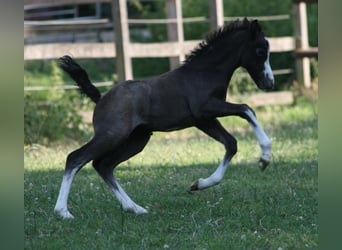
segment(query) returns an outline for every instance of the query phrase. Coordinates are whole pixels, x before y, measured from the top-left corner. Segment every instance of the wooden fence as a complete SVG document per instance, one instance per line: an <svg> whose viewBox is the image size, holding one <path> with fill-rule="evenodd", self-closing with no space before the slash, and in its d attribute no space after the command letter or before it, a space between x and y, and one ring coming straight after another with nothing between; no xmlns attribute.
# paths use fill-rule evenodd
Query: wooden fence
<svg viewBox="0 0 342 250"><path fill-rule="evenodd" d="M311 87L310 64L309 57L318 57L318 48L310 48L309 45L308 27L307 22L307 18L306 3L310 4L315 3L317 4L318 0L293 0L294 27L294 34L296 53L296 66L297 78L296 76L298 82L303 85L307 88Z"/></svg>
<svg viewBox="0 0 342 250"><path fill-rule="evenodd" d="M95 4L104 3L112 3L113 24L109 19L101 19L99 15L88 18L77 18L65 20L33 21L24 21L25 31L34 31L47 29L51 30L56 29L82 29L107 28L114 29L115 33L115 47L113 42L71 43L28 44L24 46L24 60L45 59L53 59L65 54L69 54L76 58L111 58L116 57L117 63L117 71L119 80L133 79L131 58L144 57L169 57L171 68L176 67L186 54L200 42L199 40L184 40L183 27L183 23L190 22L210 22L210 26L212 30L225 23L223 21L229 21L240 17L224 17L222 0L209 0L210 11L210 18L203 17L183 18L181 8L181 0L166 0L167 19L129 19L127 15L127 0L24 0L25 10L30 10L40 8L50 8L56 6L71 5L70 9L65 9L64 14L69 13L74 15L78 15L72 5L78 4L91 3ZM309 88L311 83L310 74L310 69L308 57L318 56L318 48L309 48L306 15L306 3L317 3L317 0L293 0L293 9L295 22L295 36L275 37L269 38L271 50L271 52L279 52L296 51L297 69L297 80L305 86ZM167 24L169 41L160 43L132 43L129 39L129 25L145 23ZM290 19L289 14L274 16L250 17L262 20L279 20ZM274 70L274 74L287 74L293 71L290 69ZM58 15L55 10L51 15Z"/></svg>

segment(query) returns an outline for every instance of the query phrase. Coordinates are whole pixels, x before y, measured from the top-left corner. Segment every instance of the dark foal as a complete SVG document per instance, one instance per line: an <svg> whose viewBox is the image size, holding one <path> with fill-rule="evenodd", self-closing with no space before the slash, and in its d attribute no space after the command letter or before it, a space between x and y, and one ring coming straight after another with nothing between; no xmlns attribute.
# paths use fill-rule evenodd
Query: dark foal
<svg viewBox="0 0 342 250"><path fill-rule="evenodd" d="M271 142L260 125L252 109L245 104L235 104L226 102L226 94L230 79L235 69L241 66L247 70L259 88L264 90L274 88L274 79L269 61L269 44L258 22L246 20L233 22L208 35L206 39L195 48L179 68L158 76L144 80L122 82L102 95L90 81L85 71L68 56L60 57L60 65L75 81L83 92L96 103L93 118L94 136L88 143L68 155L64 174L55 210L62 218L74 218L68 209L67 202L70 189L74 176L86 163L93 161L94 168L109 186L121 204L124 210L140 214L148 213L146 209L136 204L125 192L113 175L113 169L119 164L143 150L153 131L169 131L194 126L224 145L226 152L222 161L212 175L207 178L197 180L191 187L191 191L204 189L217 184L222 180L230 161L237 151L237 143L235 138L224 129L216 117L231 116L238 116L250 122L261 148L260 166L263 171L271 160Z"/></svg>

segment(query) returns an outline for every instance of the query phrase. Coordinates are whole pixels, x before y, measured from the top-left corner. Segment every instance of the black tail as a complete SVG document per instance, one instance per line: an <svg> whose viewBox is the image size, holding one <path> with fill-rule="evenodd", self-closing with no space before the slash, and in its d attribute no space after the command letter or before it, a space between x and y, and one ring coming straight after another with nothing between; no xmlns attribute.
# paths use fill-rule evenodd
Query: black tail
<svg viewBox="0 0 342 250"><path fill-rule="evenodd" d="M80 89L80 91L87 95L93 102L97 103L99 100L101 96L101 94L97 88L91 83L85 70L78 65L70 56L66 55L60 58L59 59L59 64L62 69L69 74L70 77L76 82Z"/></svg>

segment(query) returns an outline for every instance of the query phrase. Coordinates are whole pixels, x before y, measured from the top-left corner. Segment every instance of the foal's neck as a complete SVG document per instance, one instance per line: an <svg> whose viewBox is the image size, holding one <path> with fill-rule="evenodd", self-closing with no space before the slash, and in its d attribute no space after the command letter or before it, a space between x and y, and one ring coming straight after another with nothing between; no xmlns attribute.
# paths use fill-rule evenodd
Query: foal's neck
<svg viewBox="0 0 342 250"><path fill-rule="evenodd" d="M198 70L202 71L213 72L224 74L229 81L233 73L240 66L240 62L241 50L244 45L242 37L240 34L237 34L222 40L212 45L210 45L206 52L200 55L196 58L185 65L184 66Z"/></svg>
<svg viewBox="0 0 342 250"><path fill-rule="evenodd" d="M239 66L239 59L238 55L237 50L231 50L224 55L217 53L209 58L205 58L205 56L189 64L184 66L188 68L196 71L200 74L204 73L208 76L215 76L213 77L209 77L213 80L219 80L222 84L229 85L229 82L234 72Z"/></svg>

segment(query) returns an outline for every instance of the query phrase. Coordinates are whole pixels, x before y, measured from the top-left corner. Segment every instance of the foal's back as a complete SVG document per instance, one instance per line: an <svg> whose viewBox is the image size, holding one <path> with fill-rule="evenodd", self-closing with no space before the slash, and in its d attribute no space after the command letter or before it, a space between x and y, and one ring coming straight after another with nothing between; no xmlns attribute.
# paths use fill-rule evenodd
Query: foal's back
<svg viewBox="0 0 342 250"><path fill-rule="evenodd" d="M111 126L115 126L124 127L129 130L133 130L136 126L144 125L152 131L167 131L180 129L194 125L194 119L190 105L190 101L189 96L196 94L188 88L189 82L180 68L155 77L150 78L143 80L127 81L123 82L109 90L107 93L102 96L95 109L94 114L94 121L95 133L98 126L103 126L107 129Z"/></svg>

